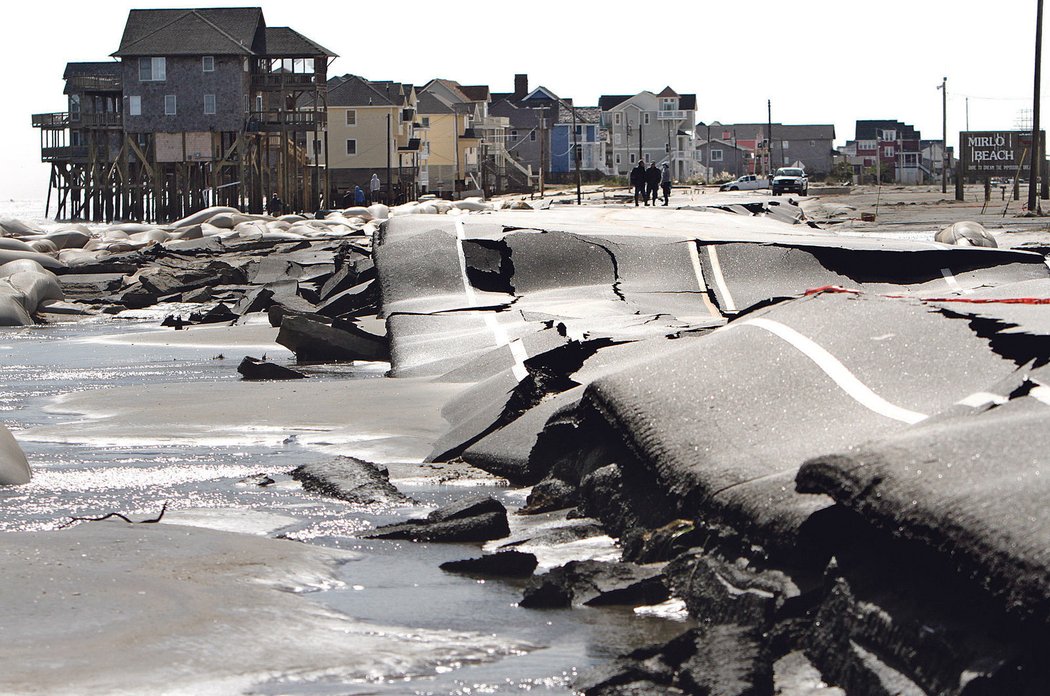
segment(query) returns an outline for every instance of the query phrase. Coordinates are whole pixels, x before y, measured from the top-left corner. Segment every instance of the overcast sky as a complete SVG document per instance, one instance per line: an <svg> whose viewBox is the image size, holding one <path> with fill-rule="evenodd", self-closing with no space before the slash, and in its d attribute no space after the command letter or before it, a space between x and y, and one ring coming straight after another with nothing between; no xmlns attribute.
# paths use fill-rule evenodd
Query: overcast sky
<svg viewBox="0 0 1050 696"><path fill-rule="evenodd" d="M948 77L948 141L954 145L968 117L970 129L1013 129L1021 110L1032 108L1036 0L1002 0L982 4L953 0L884 0L874 3L822 0L666 3L576 2L511 3L498 0L478 3L270 0L261 4L268 26L290 26L340 55L329 74L355 73L370 79L388 79L421 84L436 76L511 92L514 73L528 73L531 87L542 85L580 105L595 105L600 94L631 94L670 86L680 93L697 93L699 121L763 122L769 98L775 123L834 123L838 145L852 138L856 119L897 118L920 129L924 138L941 137L941 77ZM61 77L66 62L104 60L117 49L129 8L226 6L251 3L96 0L5 3L0 62L5 97L0 112L0 201L45 197L49 168L39 162L39 133L30 126L30 114L66 110ZM1050 122L1046 85L1043 90L1043 124Z"/></svg>

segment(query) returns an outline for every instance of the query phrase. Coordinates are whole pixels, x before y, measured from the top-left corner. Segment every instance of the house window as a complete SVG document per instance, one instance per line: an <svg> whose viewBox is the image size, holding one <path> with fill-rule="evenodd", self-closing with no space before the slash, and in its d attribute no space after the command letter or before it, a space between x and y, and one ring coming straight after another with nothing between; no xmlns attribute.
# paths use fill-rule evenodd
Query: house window
<svg viewBox="0 0 1050 696"><path fill-rule="evenodd" d="M511 130L510 133L510 139L515 141L518 137L518 131L516 130Z"/></svg>
<svg viewBox="0 0 1050 696"><path fill-rule="evenodd" d="M421 126L424 128L429 128L430 126L430 120L429 116L422 116L421 119Z"/></svg>
<svg viewBox="0 0 1050 696"><path fill-rule="evenodd" d="M263 97L260 93L256 97L256 112L261 113L264 111Z"/></svg>
<svg viewBox="0 0 1050 696"><path fill-rule="evenodd" d="M249 95L245 94L244 97L244 110L245 114L250 112L250 99Z"/></svg>
<svg viewBox="0 0 1050 696"><path fill-rule="evenodd" d="M894 148L891 146L885 146L883 149L883 157L890 158L894 157Z"/></svg>
<svg viewBox="0 0 1050 696"><path fill-rule="evenodd" d="M357 144L356 139L347 139L346 142L346 155L353 156L357 154Z"/></svg>
<svg viewBox="0 0 1050 696"><path fill-rule="evenodd" d="M781 141L781 150L785 150L789 149L789 141L784 140L786 141Z"/></svg>
<svg viewBox="0 0 1050 696"><path fill-rule="evenodd" d="M616 154L615 157L615 161L618 166L621 162L621 156L620 154Z"/></svg>
<svg viewBox="0 0 1050 696"><path fill-rule="evenodd" d="M643 124L646 125L650 125L650 114L648 113L644 113L643 116Z"/></svg>
<svg viewBox="0 0 1050 696"><path fill-rule="evenodd" d="M710 149L710 160L713 162L719 162L723 161L724 157L723 150L719 149Z"/></svg>
<svg viewBox="0 0 1050 696"><path fill-rule="evenodd" d="M177 114L177 106L176 95L165 95L164 100L165 116L173 116Z"/></svg>
<svg viewBox="0 0 1050 696"><path fill-rule="evenodd" d="M621 134L619 133L614 133L613 136L613 144L616 145L620 145L621 143Z"/></svg>
<svg viewBox="0 0 1050 696"><path fill-rule="evenodd" d="M347 126L356 126L356 110L351 109L346 111L346 115L345 122Z"/></svg>
<svg viewBox="0 0 1050 696"><path fill-rule="evenodd" d="M530 132L530 141L536 141L537 137L536 132L537 131L533 130L531 131Z"/></svg>
<svg viewBox="0 0 1050 696"><path fill-rule="evenodd" d="M614 119L614 125L621 125L621 113L615 113L613 117Z"/></svg>
<svg viewBox="0 0 1050 696"><path fill-rule="evenodd" d="M215 63L214 56L202 56L202 71L206 73L214 72L215 68Z"/></svg>
<svg viewBox="0 0 1050 696"><path fill-rule="evenodd" d="M75 94L70 96L69 102L70 112L70 121L79 121L81 114L81 99L80 95Z"/></svg>
<svg viewBox="0 0 1050 696"><path fill-rule="evenodd" d="M216 98L214 94L204 94L204 114L211 115L216 114Z"/></svg>
<svg viewBox="0 0 1050 696"><path fill-rule="evenodd" d="M80 131L72 131L70 135L70 145L73 147L78 147L82 145L82 140Z"/></svg>
<svg viewBox="0 0 1050 696"><path fill-rule="evenodd" d="M631 164L634 164L635 162L635 153L634 155L633 153L629 155L629 160Z"/></svg>
<svg viewBox="0 0 1050 696"><path fill-rule="evenodd" d="M141 116L141 96L129 96L128 112L129 116Z"/></svg>
<svg viewBox="0 0 1050 696"><path fill-rule="evenodd" d="M163 57L143 57L139 59L139 77L140 81L164 81L166 78L166 59Z"/></svg>

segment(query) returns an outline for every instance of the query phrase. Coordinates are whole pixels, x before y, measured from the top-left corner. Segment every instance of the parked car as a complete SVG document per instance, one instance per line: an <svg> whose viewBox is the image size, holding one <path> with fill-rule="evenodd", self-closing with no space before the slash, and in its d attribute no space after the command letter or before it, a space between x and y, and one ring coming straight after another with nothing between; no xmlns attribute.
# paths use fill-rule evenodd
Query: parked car
<svg viewBox="0 0 1050 696"><path fill-rule="evenodd" d="M808 179L803 169L790 167L777 169L773 177L771 187L773 195L779 195L786 192L793 192L804 196L808 194Z"/></svg>
<svg viewBox="0 0 1050 696"><path fill-rule="evenodd" d="M760 178L754 175L746 175L721 185L719 189L721 191L753 190L765 188L769 186L767 178Z"/></svg>

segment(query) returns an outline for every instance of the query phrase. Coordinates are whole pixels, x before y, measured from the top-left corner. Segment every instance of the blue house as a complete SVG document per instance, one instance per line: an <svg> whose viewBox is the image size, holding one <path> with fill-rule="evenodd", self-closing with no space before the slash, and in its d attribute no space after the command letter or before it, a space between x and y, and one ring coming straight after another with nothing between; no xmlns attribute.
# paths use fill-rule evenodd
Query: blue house
<svg viewBox="0 0 1050 696"><path fill-rule="evenodd" d="M574 147L579 146L580 170L598 170L604 167L604 155L599 126L600 110L596 107L574 107L569 103L559 113L559 121L553 124L550 134L550 172L555 173L567 173L575 171L573 160ZM575 109L576 124L573 126L573 113Z"/></svg>

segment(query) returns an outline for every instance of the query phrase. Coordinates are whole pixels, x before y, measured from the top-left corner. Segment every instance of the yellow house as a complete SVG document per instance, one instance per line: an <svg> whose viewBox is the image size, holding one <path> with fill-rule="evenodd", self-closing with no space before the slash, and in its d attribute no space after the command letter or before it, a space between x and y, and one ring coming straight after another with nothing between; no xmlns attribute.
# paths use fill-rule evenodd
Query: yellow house
<svg viewBox="0 0 1050 696"><path fill-rule="evenodd" d="M359 186L369 195L369 183L374 173L378 176L381 186L380 199L393 202L415 198L418 193L418 170L421 142L414 126L416 119L416 92L413 85L388 81L370 81L356 75L344 75L328 80L327 125L324 143L318 156L320 164L327 166L331 190L329 200L339 203L347 191Z"/></svg>
<svg viewBox="0 0 1050 696"><path fill-rule="evenodd" d="M487 86L464 86L450 80L434 79L418 90L418 120L422 129L423 153L421 161L421 180L425 180L429 191L449 192L489 188L498 181L495 175L502 171L506 154L503 145L509 120L505 117L490 116L488 111L491 95Z"/></svg>

